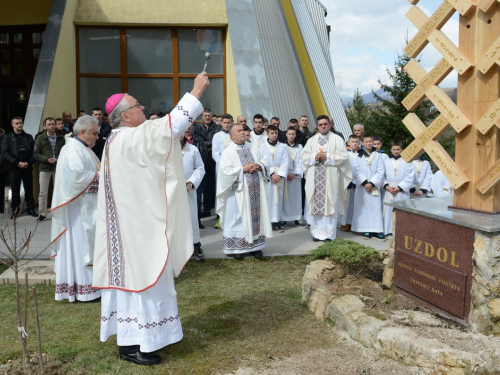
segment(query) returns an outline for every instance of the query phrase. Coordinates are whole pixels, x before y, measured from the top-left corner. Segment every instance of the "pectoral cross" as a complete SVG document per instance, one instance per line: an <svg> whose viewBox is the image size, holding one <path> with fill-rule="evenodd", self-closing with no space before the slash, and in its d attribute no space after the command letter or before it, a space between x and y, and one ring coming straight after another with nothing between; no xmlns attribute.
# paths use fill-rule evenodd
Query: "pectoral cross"
<svg viewBox="0 0 500 375"><path fill-rule="evenodd" d="M370 171L371 171L371 161L367 161L367 165Z"/></svg>
<svg viewBox="0 0 500 375"><path fill-rule="evenodd" d="M275 155L274 153L271 153L272 161L274 161Z"/></svg>
<svg viewBox="0 0 500 375"><path fill-rule="evenodd" d="M398 169L396 166L393 170L394 172L394 176L396 176L396 174L398 170Z"/></svg>
<svg viewBox="0 0 500 375"><path fill-rule="evenodd" d="M420 178L420 176L421 172L419 171L417 171L418 178Z"/></svg>

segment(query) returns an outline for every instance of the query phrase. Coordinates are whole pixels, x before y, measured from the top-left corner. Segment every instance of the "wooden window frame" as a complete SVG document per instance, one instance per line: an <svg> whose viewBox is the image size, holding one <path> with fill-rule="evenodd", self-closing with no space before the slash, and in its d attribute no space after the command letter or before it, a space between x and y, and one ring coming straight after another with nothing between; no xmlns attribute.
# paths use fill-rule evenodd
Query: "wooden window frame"
<svg viewBox="0 0 500 375"><path fill-rule="evenodd" d="M83 25L75 25L76 53L76 64L77 110L80 110L80 78L85 77L121 78L121 86L122 92L128 92L128 78L172 78L173 88L173 97L175 105L181 99L179 91L179 80L182 78L194 78L198 75L195 73L179 73L179 55L178 30L183 29L198 29L221 30L223 37L223 56L226 57L226 28L222 27L203 26L203 25L185 27L179 26L174 27L170 26L125 26L95 25L91 26ZM171 30L172 56L172 73L155 73L147 74L127 73L127 60L126 29L160 29ZM79 30L84 28L105 29L118 29L120 37L120 73L81 73L79 61L80 54L79 43ZM224 79L223 92L224 113L227 113L227 88L226 59L223 57L223 73L215 74L208 74L209 78L220 78ZM199 65L202 65L202 60Z"/></svg>

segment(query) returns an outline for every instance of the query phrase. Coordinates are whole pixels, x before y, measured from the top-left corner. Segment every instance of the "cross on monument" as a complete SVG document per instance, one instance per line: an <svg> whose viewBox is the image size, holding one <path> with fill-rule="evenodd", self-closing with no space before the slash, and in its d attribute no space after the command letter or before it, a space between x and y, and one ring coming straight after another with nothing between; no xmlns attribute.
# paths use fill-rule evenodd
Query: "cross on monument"
<svg viewBox="0 0 500 375"><path fill-rule="evenodd" d="M412 5L406 16L419 30L404 49L409 57L416 58L429 43L440 52L443 57L429 73L417 61L412 60L405 66L405 70L417 85L403 101L403 105L410 111L414 109L427 97L442 114L427 127L411 112L403 121L416 140L401 154L408 163L424 149L456 189L453 204L455 208L492 214L500 212L500 110L500 0L444 0L431 17L427 17L417 6L419 0L407 0ZM455 162L436 140L451 126L457 131ZM438 85L454 69L458 74L457 104L454 103ZM458 47L440 30L457 10L460 14L459 29L459 45Z"/></svg>

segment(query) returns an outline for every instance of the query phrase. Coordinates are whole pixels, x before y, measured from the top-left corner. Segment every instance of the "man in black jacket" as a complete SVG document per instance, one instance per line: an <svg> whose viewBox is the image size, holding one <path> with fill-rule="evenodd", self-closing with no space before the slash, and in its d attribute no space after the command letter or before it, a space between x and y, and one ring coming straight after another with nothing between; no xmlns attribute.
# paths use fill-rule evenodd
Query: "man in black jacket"
<svg viewBox="0 0 500 375"><path fill-rule="evenodd" d="M298 120L294 118L289 120L288 128L292 128L296 129L296 134L295 143L303 145L302 144L304 143L305 134L299 129ZM287 138L286 136L287 132L285 131L281 131L283 132L279 132L278 140L282 143L287 144Z"/></svg>
<svg viewBox="0 0 500 375"><path fill-rule="evenodd" d="M213 115L211 110L207 108L202 112L203 123L197 126L193 126L193 134L203 138L208 153L208 157L205 163L205 175L197 191L198 208L199 212L201 211L200 217L202 218L211 216L211 210L214 206L215 202L215 195L216 177L215 173L216 169L216 164L212 157L212 140L214 135L222 129L221 125L217 125L213 120ZM202 196L203 194L203 210L201 210Z"/></svg>
<svg viewBox="0 0 500 375"><path fill-rule="evenodd" d="M34 209L35 205L33 194L33 185L32 166L35 160L33 155L34 145L33 137L23 131L23 121L21 117L17 116L12 118L11 123L14 131L4 136L2 144L2 152L3 162L7 162L10 167L10 186L12 194L11 208L12 212L11 218L15 218L20 214L21 208L20 206L21 202L20 194L21 180L24 186L25 196L29 216L38 217Z"/></svg>
<svg viewBox="0 0 500 375"><path fill-rule="evenodd" d="M103 122L103 114L101 108L94 108L92 111L92 116L98 120L98 125L99 137L95 144L95 145L92 149L96 156L101 160L103 152L107 137L108 137L112 130L110 123Z"/></svg>

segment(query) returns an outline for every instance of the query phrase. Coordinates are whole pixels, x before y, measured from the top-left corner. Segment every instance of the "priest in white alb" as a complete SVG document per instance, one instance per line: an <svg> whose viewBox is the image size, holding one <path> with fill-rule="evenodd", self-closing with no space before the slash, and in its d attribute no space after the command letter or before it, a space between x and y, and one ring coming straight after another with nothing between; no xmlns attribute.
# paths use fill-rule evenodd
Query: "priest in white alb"
<svg viewBox="0 0 500 375"><path fill-rule="evenodd" d="M183 165L186 188L188 195L189 206L193 235L194 257L199 261L204 261L205 257L201 248L200 232L198 224L198 217L197 196L196 191L200 184L205 174L205 170L203 161L200 152L197 147L187 142L187 138L183 135L181 138L181 145ZM188 135L192 133L192 125L188 130Z"/></svg>
<svg viewBox="0 0 500 375"><path fill-rule="evenodd" d="M257 147L250 143L246 142L246 135L241 124L233 124L229 130L232 141L223 153L220 161L217 179L217 212L220 217L220 224L223 230L223 250L226 255L241 260L244 256L251 255L258 259L263 257L262 250L265 246L265 237L272 237L272 231L267 204L267 184L270 179L268 165L266 158L262 156Z"/></svg>
<svg viewBox="0 0 500 375"><path fill-rule="evenodd" d="M195 78L193 91L185 95L169 115L158 119L146 120L143 107L133 96L126 94L116 94L107 99L106 108L113 130L107 140L103 154L99 189L93 285L102 289L101 318L101 341L107 341L110 336L116 334L120 358L140 365L152 365L161 363L161 357L153 352L182 339L183 335L177 304L174 276L178 276L193 252L193 242L187 195L179 140L185 131L202 112L203 108L199 100L209 83L207 75L203 72Z"/></svg>
<svg viewBox="0 0 500 375"><path fill-rule="evenodd" d="M52 225L51 238L55 260L56 285L55 300L67 299L71 302L77 301L90 301L97 300L101 295L101 291L92 287L92 277L96 219L97 197L100 164L99 160L92 150L98 137L98 121L92 117L87 115L79 118L75 124L73 131L75 136L69 139L62 149L57 162L51 212L52 216Z"/></svg>
<svg viewBox="0 0 500 375"><path fill-rule="evenodd" d="M336 238L337 219L339 214L343 214L342 209L348 198L347 188L352 179L351 168L344 140L330 131L331 126L328 115L320 115L317 120L318 134L309 139L300 156L300 160L306 169L304 174L306 179L305 189L306 197L306 207L308 214L307 220L311 227L311 233L314 241L323 241L328 242Z"/></svg>

